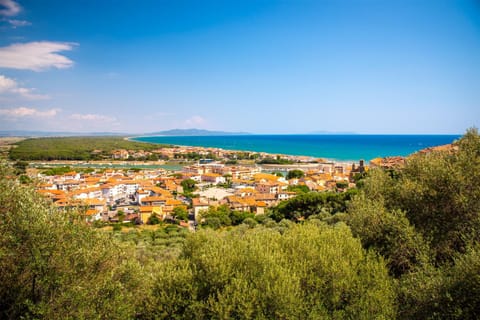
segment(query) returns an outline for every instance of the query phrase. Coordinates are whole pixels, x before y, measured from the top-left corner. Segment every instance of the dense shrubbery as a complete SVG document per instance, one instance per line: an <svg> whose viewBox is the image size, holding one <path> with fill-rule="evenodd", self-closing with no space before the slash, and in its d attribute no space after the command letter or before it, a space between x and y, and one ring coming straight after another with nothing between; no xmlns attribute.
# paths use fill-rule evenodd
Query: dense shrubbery
<svg viewBox="0 0 480 320"><path fill-rule="evenodd" d="M238 225L242 223L247 219L251 219L255 218L255 214L248 212L232 210L226 205L221 205L216 207L211 207L201 213L201 225L205 227L216 229L227 226L234 226ZM252 223L250 220L250 224Z"/></svg>
<svg viewBox="0 0 480 320"><path fill-rule="evenodd" d="M311 215L327 214L327 216L340 212L345 212L347 207L347 202L357 193L357 189L352 189L344 193L328 192L312 192L300 194L297 196L287 201L282 202L271 210L270 215L271 218L277 221L284 219L296 220L310 217Z"/></svg>
<svg viewBox="0 0 480 320"><path fill-rule="evenodd" d="M111 236L98 232L84 223L82 218L74 213L60 212L52 208L38 197L31 188L18 185L14 180L6 178L5 172L0 172L0 318L17 319L24 317L29 318L99 318L124 319L134 315L139 302L136 298L144 288L141 265L132 257L134 252L129 248L112 241Z"/></svg>
<svg viewBox="0 0 480 320"><path fill-rule="evenodd" d="M457 144L457 152L420 154L409 158L404 169L394 171L370 170L357 193L306 193L275 208L267 215L251 217L237 215L222 209L212 212L211 218L240 226L217 231L206 228L193 234L172 225L155 231L106 233L85 225L77 215L54 210L30 189L17 183L2 172L0 182L0 318L56 318L227 319L273 319L476 319L480 303L480 138L476 130L470 130Z"/></svg>
<svg viewBox="0 0 480 320"><path fill-rule="evenodd" d="M316 225L312 223L305 225L294 225L282 232L263 228L247 229L241 228L231 232L219 232L204 230L187 239L184 251L176 263L167 262L162 265L163 272L156 281L151 298L149 313L157 318L216 319L297 319L393 318L395 314L395 297L393 283L389 278L383 260L375 255L362 249L360 242L353 238L348 227L344 225L332 227L322 224Z"/></svg>
<svg viewBox="0 0 480 320"><path fill-rule="evenodd" d="M259 164L280 164L278 165L293 164L294 162L294 161L286 159L280 158L274 158L268 157L256 162Z"/></svg>

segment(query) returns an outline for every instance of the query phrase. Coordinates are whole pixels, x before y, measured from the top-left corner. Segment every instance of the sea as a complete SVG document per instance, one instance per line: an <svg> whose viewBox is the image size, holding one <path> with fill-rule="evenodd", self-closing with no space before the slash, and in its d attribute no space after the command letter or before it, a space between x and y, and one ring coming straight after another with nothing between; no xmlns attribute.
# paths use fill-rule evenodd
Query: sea
<svg viewBox="0 0 480 320"><path fill-rule="evenodd" d="M133 140L154 143L184 146L196 146L222 148L228 150L236 150L262 152L277 154L308 156L337 161L347 161L370 160L377 157L398 156L406 156L422 149L429 147L452 143L462 135L378 135L346 134L296 135L235 135L213 136L148 136L131 138Z"/></svg>

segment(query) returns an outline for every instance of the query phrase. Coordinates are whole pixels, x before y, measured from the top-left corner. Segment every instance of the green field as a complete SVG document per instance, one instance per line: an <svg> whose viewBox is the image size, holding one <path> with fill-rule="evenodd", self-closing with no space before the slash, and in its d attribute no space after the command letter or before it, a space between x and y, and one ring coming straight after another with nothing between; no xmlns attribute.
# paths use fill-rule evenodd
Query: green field
<svg viewBox="0 0 480 320"><path fill-rule="evenodd" d="M159 149L167 145L152 144L127 140L123 137L56 137L52 138L32 138L21 141L15 144L15 147L10 150L10 159L15 160L99 160L110 157L111 152L118 149L151 151L152 150Z"/></svg>

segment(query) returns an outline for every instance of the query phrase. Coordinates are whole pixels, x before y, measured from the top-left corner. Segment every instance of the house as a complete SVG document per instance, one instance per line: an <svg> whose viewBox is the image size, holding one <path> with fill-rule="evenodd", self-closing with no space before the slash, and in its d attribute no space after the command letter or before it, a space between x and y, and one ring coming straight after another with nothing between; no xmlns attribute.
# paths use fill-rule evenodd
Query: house
<svg viewBox="0 0 480 320"><path fill-rule="evenodd" d="M296 193L294 192L284 191L280 191L276 196L279 201L282 201L290 199L296 196Z"/></svg>
<svg viewBox="0 0 480 320"><path fill-rule="evenodd" d="M110 202L116 202L114 201L125 199L126 197L125 189L123 184L113 183L108 183L103 185L99 188L102 190L103 198L107 199Z"/></svg>
<svg viewBox="0 0 480 320"><path fill-rule="evenodd" d="M65 173L62 177L64 181L69 180L80 180L81 175L78 173L74 171L70 171L72 172Z"/></svg>
<svg viewBox="0 0 480 320"><path fill-rule="evenodd" d="M276 205L278 202L278 201L275 194L267 193L258 193L254 195L255 200L257 201L261 201L263 202L269 207Z"/></svg>
<svg viewBox="0 0 480 320"><path fill-rule="evenodd" d="M137 181L131 180L123 180L122 183L124 188L125 194L128 197L134 196L139 187L139 183Z"/></svg>
<svg viewBox="0 0 480 320"><path fill-rule="evenodd" d="M71 192L72 197L75 199L95 199L102 198L103 194L101 189L97 187L92 187L94 188L87 188L76 190Z"/></svg>
<svg viewBox="0 0 480 320"><path fill-rule="evenodd" d="M87 209L85 213L85 219L88 221L92 221L101 220L102 218L102 212L98 211L95 209Z"/></svg>
<svg viewBox="0 0 480 320"><path fill-rule="evenodd" d="M136 202L140 204L145 197L149 197L150 196L150 192L146 190L142 189L138 189L136 193L135 194L135 198Z"/></svg>
<svg viewBox="0 0 480 320"><path fill-rule="evenodd" d="M141 222L142 223L146 224L147 223L149 218L154 214L161 220L162 220L166 217L165 216L163 212L162 207L158 206L140 206L139 209L139 218Z"/></svg>
<svg viewBox="0 0 480 320"><path fill-rule="evenodd" d="M145 197L142 197L139 202L140 205L149 206L163 206L165 205L167 200L165 197L161 196L149 196Z"/></svg>
<svg viewBox="0 0 480 320"><path fill-rule="evenodd" d="M265 202L261 201L256 201L256 212L254 213L259 214L265 214L265 209L267 206L267 204Z"/></svg>
<svg viewBox="0 0 480 320"><path fill-rule="evenodd" d="M221 176L220 174L212 173L206 173L201 176L201 181L203 182L210 183L214 184L225 183L226 181L225 177Z"/></svg>
<svg viewBox="0 0 480 320"><path fill-rule="evenodd" d="M62 181L58 181L56 184L56 186L58 190L69 191L79 189L81 182L78 180L64 180Z"/></svg>
<svg viewBox="0 0 480 320"><path fill-rule="evenodd" d="M125 160L129 158L129 152L126 150L122 149L120 150L116 150L112 152L112 158L116 160Z"/></svg>
<svg viewBox="0 0 480 320"><path fill-rule="evenodd" d="M199 215L201 211L208 210L210 203L206 200L201 199L197 198L193 198L192 200L192 204L194 211L194 219L197 220L197 216Z"/></svg>
<svg viewBox="0 0 480 320"><path fill-rule="evenodd" d="M277 183L267 181L263 180L264 182L257 183L255 186L256 191L257 191L260 193L264 193L277 194L280 190L280 185Z"/></svg>

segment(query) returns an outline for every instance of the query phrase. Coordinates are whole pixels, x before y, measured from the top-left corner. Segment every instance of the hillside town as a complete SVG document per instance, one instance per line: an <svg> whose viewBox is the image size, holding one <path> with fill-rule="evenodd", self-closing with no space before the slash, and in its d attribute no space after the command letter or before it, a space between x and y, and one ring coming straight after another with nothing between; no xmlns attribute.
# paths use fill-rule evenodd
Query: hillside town
<svg viewBox="0 0 480 320"><path fill-rule="evenodd" d="M159 149L160 155L163 159L189 158L198 155L204 157L184 165L178 170L167 170L161 167L148 169L122 168L102 168L85 171L79 170L56 174L38 172L35 177L39 182L37 191L50 200L58 207L64 209L82 207L86 219L90 221L147 223L153 215L162 220L180 220L181 225L188 226L187 216L181 212L188 214L191 224L198 222L203 211L213 206L227 205L229 209L257 214L263 214L267 208L296 196L299 187L304 190L320 192L330 190L341 192L354 185L354 176L368 169L362 160L358 163L339 163L306 157L279 155L222 150L216 148L183 147ZM133 158L150 156L143 151L114 150L111 155L113 162ZM238 163L237 158L250 159L276 159L288 164L250 162ZM289 175L289 171L295 171L296 175Z"/></svg>

